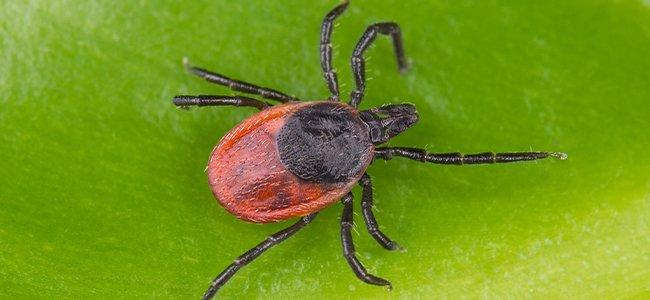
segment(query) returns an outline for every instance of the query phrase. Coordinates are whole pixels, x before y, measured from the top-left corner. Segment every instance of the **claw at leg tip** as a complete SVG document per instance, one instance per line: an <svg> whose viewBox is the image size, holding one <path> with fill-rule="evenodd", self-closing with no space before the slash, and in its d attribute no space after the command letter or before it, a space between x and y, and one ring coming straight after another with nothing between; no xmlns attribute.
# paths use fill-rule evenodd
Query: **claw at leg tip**
<svg viewBox="0 0 650 300"><path fill-rule="evenodd" d="M569 157L568 156L566 153L558 152L550 152L549 155L560 160L565 160Z"/></svg>
<svg viewBox="0 0 650 300"><path fill-rule="evenodd" d="M389 248L389 250L393 251L406 252L406 249L402 247L402 246L395 242L392 242L392 243Z"/></svg>
<svg viewBox="0 0 650 300"><path fill-rule="evenodd" d="M411 65L410 63L405 64L407 65L398 68L399 73L403 75L404 74L408 73L409 69L410 71Z"/></svg>
<svg viewBox="0 0 650 300"><path fill-rule="evenodd" d="M192 66L191 66L188 58L187 57L183 57L182 59L182 63L184 68L187 72L191 72L192 68Z"/></svg>

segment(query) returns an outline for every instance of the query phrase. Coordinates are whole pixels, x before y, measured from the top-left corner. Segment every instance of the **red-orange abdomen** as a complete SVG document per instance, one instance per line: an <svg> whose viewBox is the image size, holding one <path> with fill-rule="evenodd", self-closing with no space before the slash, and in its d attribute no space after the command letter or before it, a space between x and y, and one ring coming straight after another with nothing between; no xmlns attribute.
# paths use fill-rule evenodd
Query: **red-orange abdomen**
<svg viewBox="0 0 650 300"><path fill-rule="evenodd" d="M246 221L264 223L284 220L318 211L335 202L351 190L372 160L373 147L369 140L365 124L361 122L355 109L344 104L332 102L292 102L269 108L248 118L228 132L212 152L207 169L209 182L214 195L229 212ZM343 114L352 121L338 127L332 127L327 122L328 114ZM356 147L349 147L350 140L354 141ZM351 152L345 156L338 152Z"/></svg>

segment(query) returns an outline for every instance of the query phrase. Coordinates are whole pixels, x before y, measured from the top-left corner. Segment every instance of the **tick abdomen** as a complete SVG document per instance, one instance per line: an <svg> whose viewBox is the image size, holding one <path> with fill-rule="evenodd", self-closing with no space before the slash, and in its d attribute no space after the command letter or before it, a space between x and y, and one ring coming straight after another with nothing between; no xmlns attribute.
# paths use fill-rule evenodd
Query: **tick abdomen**
<svg viewBox="0 0 650 300"><path fill-rule="evenodd" d="M212 191L221 204L230 212L243 220L261 223L273 222L306 215L334 203L351 190L372 160L372 148L365 125L358 116L356 110L344 104L332 102L292 102L269 108L246 119L225 135L213 151L208 164L208 178Z"/></svg>

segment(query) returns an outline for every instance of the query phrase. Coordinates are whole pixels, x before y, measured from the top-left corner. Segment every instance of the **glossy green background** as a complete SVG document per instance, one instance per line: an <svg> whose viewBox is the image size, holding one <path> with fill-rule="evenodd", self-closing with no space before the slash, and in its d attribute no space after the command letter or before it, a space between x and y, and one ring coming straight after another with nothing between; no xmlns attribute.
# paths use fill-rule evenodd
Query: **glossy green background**
<svg viewBox="0 0 650 300"><path fill-rule="evenodd" d="M358 222L355 235L360 259L376 274L393 281L394 291L366 285L356 279L341 256L338 232L339 203L324 211L313 224L239 273L220 293L226 298L455 298L464 297L605 298L650 297L650 35L650 3L646 1L561 1L354 1L335 31L336 63L346 96L352 85L348 62L353 45L369 23L393 19L402 25L406 51L414 66L406 76L397 75L389 41L382 39L369 52L367 97L363 107L406 101L417 104L421 122L390 145L419 146L438 152L461 152L547 150L568 152L568 161L549 160L515 165L453 167L432 165L397 159L372 165L378 219L386 233L409 249L404 253L391 253L378 247ZM241 1L118 1L1 1L0 10L0 298L199 298L210 280L238 255L287 224L249 225L230 216L213 200L203 170L212 147L229 128L252 113L253 109L208 108L185 111L174 109L169 100L177 93L231 94L225 89L186 75L180 63L184 55L199 65L312 100L328 97L318 61L318 37L321 18L337 1Z"/></svg>

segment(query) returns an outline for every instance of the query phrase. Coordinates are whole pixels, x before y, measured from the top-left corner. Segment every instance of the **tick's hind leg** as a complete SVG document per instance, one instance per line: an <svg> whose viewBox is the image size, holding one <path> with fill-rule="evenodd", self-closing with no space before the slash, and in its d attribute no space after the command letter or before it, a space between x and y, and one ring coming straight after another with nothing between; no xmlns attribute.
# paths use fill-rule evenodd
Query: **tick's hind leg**
<svg viewBox="0 0 650 300"><path fill-rule="evenodd" d="M357 88L351 94L350 105L357 107L364 95L365 89L365 61L363 54L376 38L378 34L390 35L392 39L395 53L397 59L398 67L400 72L405 72L408 67L403 48L401 32L398 24L391 22L384 23L377 23L368 27L355 47L351 60L352 69Z"/></svg>
<svg viewBox="0 0 650 300"><path fill-rule="evenodd" d="M373 238L384 248L388 250L392 250L403 249L397 244L380 231L379 227L372 211L373 205L372 183L370 177L366 172L359 182L362 187L362 200L361 202L362 212L366 225L368 231Z"/></svg>
<svg viewBox="0 0 650 300"><path fill-rule="evenodd" d="M259 86L234 79L229 78L223 75L190 65L187 59L183 59L183 63L186 69L193 74L202 78L210 82L229 87L230 89L250 94L260 95L261 97L282 102L295 101L299 99L285 94L276 90Z"/></svg>
<svg viewBox="0 0 650 300"><path fill-rule="evenodd" d="M313 213L313 214L303 217L296 223L291 226L272 235L267 238L262 242L253 248L249 250L240 256L212 281L210 288L205 293L202 299L206 300L213 298L217 291L241 268L254 260L267 250L272 247L280 243L295 234L306 225L310 223L316 217L317 213Z"/></svg>
<svg viewBox="0 0 650 300"><path fill-rule="evenodd" d="M173 102L177 107L186 108L190 106L225 106L229 105L233 106L254 107L262 110L270 106L268 103L254 99L241 96L228 96L206 95L179 95L174 97Z"/></svg>
<svg viewBox="0 0 650 300"><path fill-rule="evenodd" d="M341 221L341 238L343 250L343 254L356 276L361 280L369 284L386 286L391 290L391 283L384 279L380 278L368 273L367 271L355 255L355 250L352 238L351 231L353 224L353 197L351 193L348 193L341 201L344 206Z"/></svg>
<svg viewBox="0 0 650 300"><path fill-rule="evenodd" d="M332 65L332 52L331 37L335 19L345 11L349 3L348 1L344 1L343 3L336 7L327 14L324 19L321 27L320 54L321 66L324 73L324 77L328 86L331 95L330 100L335 101L339 101L339 91L337 75L336 71L333 70Z"/></svg>

